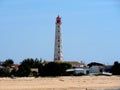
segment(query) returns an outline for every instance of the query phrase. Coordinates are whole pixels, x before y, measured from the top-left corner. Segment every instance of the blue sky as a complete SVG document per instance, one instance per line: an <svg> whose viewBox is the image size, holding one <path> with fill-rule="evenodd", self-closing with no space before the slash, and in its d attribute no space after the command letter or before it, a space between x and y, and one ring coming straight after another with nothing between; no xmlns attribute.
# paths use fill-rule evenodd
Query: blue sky
<svg viewBox="0 0 120 90"><path fill-rule="evenodd" d="M16 64L17 63L21 62L23 59L28 58L42 58L49 61L53 60L54 48L55 26L55 20L58 14L62 17L62 30L63 48L63 52L64 60L67 61L84 61L85 63L94 62L92 61L100 62L106 64L113 64L114 61L120 61L120 6L120 1L118 0L0 0L0 60L2 61L7 59L10 58L14 60Z"/></svg>

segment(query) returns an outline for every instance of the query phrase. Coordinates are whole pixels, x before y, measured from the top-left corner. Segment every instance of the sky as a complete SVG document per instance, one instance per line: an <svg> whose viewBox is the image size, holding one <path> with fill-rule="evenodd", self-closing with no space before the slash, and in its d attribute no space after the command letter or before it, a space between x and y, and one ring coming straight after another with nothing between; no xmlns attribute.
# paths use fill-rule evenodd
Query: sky
<svg viewBox="0 0 120 90"><path fill-rule="evenodd" d="M63 55L64 61L78 61L78 62L82 61L86 63L95 62L97 62L105 64L113 64L115 60L116 61L120 61L120 6L120 0L0 0L0 61L3 61L7 59L13 59L15 63L19 63L25 59L28 58L41 58L48 61L53 61L54 53L55 28L55 21L57 16L60 15L62 19L62 26Z"/></svg>

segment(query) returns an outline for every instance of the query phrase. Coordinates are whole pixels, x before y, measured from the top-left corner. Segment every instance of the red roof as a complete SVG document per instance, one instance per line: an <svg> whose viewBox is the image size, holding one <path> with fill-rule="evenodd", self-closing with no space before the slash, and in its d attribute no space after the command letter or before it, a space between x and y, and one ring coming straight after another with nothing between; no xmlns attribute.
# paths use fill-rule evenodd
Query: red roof
<svg viewBox="0 0 120 90"><path fill-rule="evenodd" d="M58 14L57 19L61 19L61 18Z"/></svg>
<svg viewBox="0 0 120 90"><path fill-rule="evenodd" d="M57 24L61 24L61 17L58 15L56 19L56 22Z"/></svg>
<svg viewBox="0 0 120 90"><path fill-rule="evenodd" d="M19 64L14 64L13 66L15 67L19 67Z"/></svg>

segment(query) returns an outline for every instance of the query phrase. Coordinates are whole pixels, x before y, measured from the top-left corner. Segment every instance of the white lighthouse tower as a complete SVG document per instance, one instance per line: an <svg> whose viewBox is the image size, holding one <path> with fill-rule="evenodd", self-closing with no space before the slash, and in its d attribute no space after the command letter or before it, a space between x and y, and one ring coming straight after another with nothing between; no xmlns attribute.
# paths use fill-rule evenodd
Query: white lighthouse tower
<svg viewBox="0 0 120 90"><path fill-rule="evenodd" d="M57 16L56 21L55 35L55 40L54 53L54 62L62 62L63 61L62 50L62 36L61 31L62 33L61 26L62 23L61 22L61 17L59 16Z"/></svg>

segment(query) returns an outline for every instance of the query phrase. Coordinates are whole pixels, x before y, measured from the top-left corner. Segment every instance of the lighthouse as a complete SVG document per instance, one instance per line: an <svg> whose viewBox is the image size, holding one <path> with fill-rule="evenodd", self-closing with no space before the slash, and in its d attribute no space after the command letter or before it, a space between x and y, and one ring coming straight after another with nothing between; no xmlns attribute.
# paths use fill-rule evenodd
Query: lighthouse
<svg viewBox="0 0 120 90"><path fill-rule="evenodd" d="M55 29L55 40L54 53L54 62L62 62L63 61L62 48L62 34L61 23L62 25L61 21L61 17L58 15L56 19L56 23L54 24L56 24Z"/></svg>

